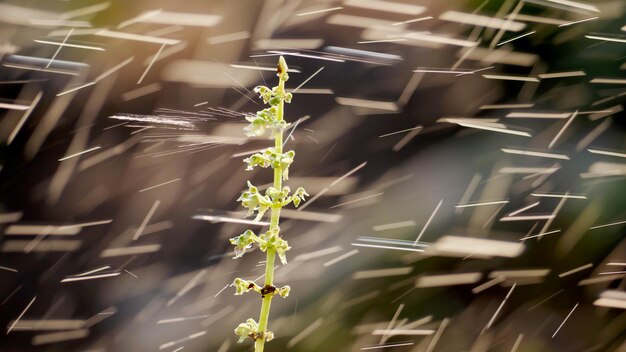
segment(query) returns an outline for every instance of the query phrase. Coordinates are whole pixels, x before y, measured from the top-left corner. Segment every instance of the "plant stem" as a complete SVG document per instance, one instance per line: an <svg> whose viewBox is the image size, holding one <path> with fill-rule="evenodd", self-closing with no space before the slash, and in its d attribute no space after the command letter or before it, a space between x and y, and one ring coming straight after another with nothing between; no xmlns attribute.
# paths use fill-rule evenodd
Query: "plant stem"
<svg viewBox="0 0 626 352"><path fill-rule="evenodd" d="M276 250L274 247L269 247L266 252L265 285L273 286L274 267ZM268 324L271 302L273 295L266 295L262 300L262 304L259 321L259 332L266 333ZM279 156L282 152L283 132L280 128L274 131L275 150ZM278 226L280 218L280 207L272 207L271 211L270 230ZM278 190L282 190L282 168L278 167L274 169L274 176L273 187ZM264 352L265 337L255 340L255 352ZM278 120L283 120L284 108L284 102L282 98L278 106L277 117ZM278 88L278 95L284 94L284 80L280 78Z"/></svg>

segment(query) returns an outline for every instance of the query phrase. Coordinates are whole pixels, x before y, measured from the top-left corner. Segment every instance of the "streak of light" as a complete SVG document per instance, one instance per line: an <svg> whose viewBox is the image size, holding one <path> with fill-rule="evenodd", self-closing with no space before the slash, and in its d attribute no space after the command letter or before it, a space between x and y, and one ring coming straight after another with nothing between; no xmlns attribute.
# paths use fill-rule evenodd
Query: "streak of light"
<svg viewBox="0 0 626 352"><path fill-rule="evenodd" d="M83 88L91 86L95 84L97 82L89 82L84 84L83 84L73 88L69 89L57 94L57 96L62 96L69 93L79 90Z"/></svg>
<svg viewBox="0 0 626 352"><path fill-rule="evenodd" d="M358 202L376 197L380 196L385 193L383 192L371 195L352 200L332 206L328 209L333 209L339 207L340 207Z"/></svg>
<svg viewBox="0 0 626 352"><path fill-rule="evenodd" d="M101 148L100 146L96 146L96 147L91 148L77 153L62 157L63 158L58 159L58 161L63 161L80 155L88 153L92 151L97 150Z"/></svg>
<svg viewBox="0 0 626 352"><path fill-rule="evenodd" d="M38 66L32 66L19 64L3 63L2 66L11 68L15 68L27 70L41 71L44 72L55 73L76 76L80 74L78 72L60 69L44 68L42 68Z"/></svg>
<svg viewBox="0 0 626 352"><path fill-rule="evenodd" d="M299 261L306 261L315 259L331 254L338 252L342 250L342 246L336 246L328 248L308 253L301 254L297 256L293 259L294 262Z"/></svg>
<svg viewBox="0 0 626 352"><path fill-rule="evenodd" d="M606 78L595 78L589 81L591 82L589 83L606 84L626 84L626 79ZM626 39L622 41L626 44Z"/></svg>
<svg viewBox="0 0 626 352"><path fill-rule="evenodd" d="M497 256L500 257L515 257L522 253L524 249L524 245L516 242L512 242L484 239L466 237L452 236L443 236L434 243L428 248L427 252L433 251L434 254L453 255L465 255L469 254L487 257Z"/></svg>
<svg viewBox="0 0 626 352"><path fill-rule="evenodd" d="M306 12L298 13L297 12L296 16L305 16L315 14L324 13L339 10L343 9L344 8L340 6L338 7L328 8L319 10Z"/></svg>
<svg viewBox="0 0 626 352"><path fill-rule="evenodd" d="M395 39L386 39L378 40L360 41L356 43L361 44L366 44L379 43L396 42L400 42L407 41L407 39L405 38L397 38Z"/></svg>
<svg viewBox="0 0 626 352"><path fill-rule="evenodd" d="M520 1L511 12L505 17L506 21L498 30L496 34L493 37L489 45L489 49L495 49L496 45L501 39L504 34L505 30L508 30L511 25L519 22L514 22L514 21L524 5L524 1ZM504 6L500 8L504 9ZM524 24L524 29L526 24Z"/></svg>
<svg viewBox="0 0 626 352"><path fill-rule="evenodd" d="M380 269L375 270L359 271L352 273L352 279L358 280L363 279L367 279L384 277L397 276L407 275L413 271L413 267L400 267L396 268Z"/></svg>
<svg viewBox="0 0 626 352"><path fill-rule="evenodd" d="M487 105L483 105L479 107L480 110L491 109L505 109L526 108L530 108L534 106L536 104L532 103L528 103L530 104L507 104Z"/></svg>
<svg viewBox="0 0 626 352"><path fill-rule="evenodd" d="M316 55L304 54L297 52L275 51L268 51L269 53L278 55L291 56L301 57L314 59L330 61L337 62L345 62L345 60L327 57L321 56Z"/></svg>
<svg viewBox="0 0 626 352"><path fill-rule="evenodd" d="M626 262L610 262L605 265L609 266L626 266Z"/></svg>
<svg viewBox="0 0 626 352"><path fill-rule="evenodd" d="M42 331L67 330L82 329L85 325L85 320L69 320L51 319L47 319L29 320L23 319L18 323L14 325L14 330Z"/></svg>
<svg viewBox="0 0 626 352"><path fill-rule="evenodd" d="M330 260L324 263L323 266L326 267L333 265L350 257L358 253L359 253L359 251L355 249L343 254L340 256Z"/></svg>
<svg viewBox="0 0 626 352"><path fill-rule="evenodd" d="M72 33L74 29L72 27L66 36L63 41L52 56L47 64L47 65L43 68L48 69L58 54L62 48L66 43Z"/></svg>
<svg viewBox="0 0 626 352"><path fill-rule="evenodd" d="M599 275L609 275L622 274L626 274L626 271L613 271L609 272L601 272L597 274Z"/></svg>
<svg viewBox="0 0 626 352"><path fill-rule="evenodd" d="M396 26L404 24L408 24L422 21L427 20L435 18L431 16L424 16L426 17L422 17L414 19L404 21L400 22L393 23L392 25Z"/></svg>
<svg viewBox="0 0 626 352"><path fill-rule="evenodd" d="M403 106L407 103L417 88L419 84L424 76L424 73L414 73L403 90L400 96L397 101L397 104Z"/></svg>
<svg viewBox="0 0 626 352"><path fill-rule="evenodd" d="M536 206L540 204L540 201L534 203L519 209L515 211L508 214L508 217L514 217L519 214Z"/></svg>
<svg viewBox="0 0 626 352"><path fill-rule="evenodd" d="M176 25L202 27L211 27L216 25L221 21L222 17L217 15L213 15L198 13L187 13L167 11L163 11L159 9L145 12L141 14L137 17L128 21L130 24L135 23L148 23L166 25Z"/></svg>
<svg viewBox="0 0 626 352"><path fill-rule="evenodd" d="M418 32L412 32L405 34L405 38L421 41L429 42L433 43L450 45L464 47L474 47L479 44L476 42L467 40L429 34Z"/></svg>
<svg viewBox="0 0 626 352"><path fill-rule="evenodd" d="M110 7L112 1L106 1L104 2L68 11L64 13L60 14L59 18L64 20L79 17L90 15L104 10Z"/></svg>
<svg viewBox="0 0 626 352"><path fill-rule="evenodd" d="M554 338L562 327L572 314L577 307L578 307L579 303L576 303L576 304L569 313L563 321L556 330L552 336L552 338Z"/></svg>
<svg viewBox="0 0 626 352"><path fill-rule="evenodd" d="M298 92L293 92L291 93L298 94L327 94L331 95L334 94L334 90L327 88L303 88L298 90Z"/></svg>
<svg viewBox="0 0 626 352"><path fill-rule="evenodd" d="M400 304L397 309L388 325L386 330L382 330L383 331L388 331L393 328L394 325L399 315L403 309L404 308L404 304ZM388 333L383 332L380 340L379 339L379 344L382 344L386 342L391 336L390 337ZM378 331L382 331L380 330L377 330L372 333L372 335L378 335L374 332Z"/></svg>
<svg viewBox="0 0 626 352"><path fill-rule="evenodd" d="M578 199L587 199L587 197L585 196L579 195L561 194L538 193L531 193L531 196L538 197L546 197L559 198Z"/></svg>
<svg viewBox="0 0 626 352"><path fill-rule="evenodd" d="M21 111L29 109L29 105L16 104L10 103L4 103L0 102L0 109L5 109L16 110Z"/></svg>
<svg viewBox="0 0 626 352"><path fill-rule="evenodd" d="M546 0L546 1L561 5L568 6L566 7L571 7L583 10L597 12L601 12L598 8L593 5L585 3L577 2L569 0Z"/></svg>
<svg viewBox="0 0 626 352"><path fill-rule="evenodd" d="M587 151L591 153L596 154L611 156L626 158L626 153L620 153L616 152L606 151L595 149L587 149Z"/></svg>
<svg viewBox="0 0 626 352"><path fill-rule="evenodd" d="M414 285L419 288L430 287L437 287L457 285L462 285L473 284L479 281L482 277L482 273L478 272L474 272L470 273L454 274L432 275L428 275L419 277Z"/></svg>
<svg viewBox="0 0 626 352"><path fill-rule="evenodd" d="M292 91L291 93L295 93L305 84L314 77L326 67L323 66L315 72L309 77L305 80Z"/></svg>
<svg viewBox="0 0 626 352"><path fill-rule="evenodd" d="M414 342L406 342L402 343L397 343L382 345L376 345L363 347L359 350L369 350L380 349L398 347L409 346L414 345Z"/></svg>
<svg viewBox="0 0 626 352"><path fill-rule="evenodd" d="M597 298L593 303L593 305L598 306L611 308L626 309L626 301L622 300L606 298Z"/></svg>
<svg viewBox="0 0 626 352"><path fill-rule="evenodd" d="M0 216L0 224L2 224L19 221L21 218L23 214L22 212L13 212L11 213L1 213Z"/></svg>
<svg viewBox="0 0 626 352"><path fill-rule="evenodd" d="M81 329L77 330L73 330L35 335L32 340L32 344L36 346L44 344L55 343L72 340L81 339L87 337L89 333L89 329Z"/></svg>
<svg viewBox="0 0 626 352"><path fill-rule="evenodd" d="M406 132L418 129L422 130L421 129L424 127L420 126L402 130L389 133L378 136L378 138L382 138Z"/></svg>
<svg viewBox="0 0 626 352"><path fill-rule="evenodd" d="M395 102L383 101L379 101L360 99L351 98L343 97L336 97L335 99L338 104L341 105L366 108L371 109L377 109L391 111L398 111L398 106Z"/></svg>
<svg viewBox="0 0 626 352"><path fill-rule="evenodd" d="M140 97L159 91L161 89L161 85L158 83L154 83L129 91L122 94L121 95L122 100L127 101L133 100Z"/></svg>
<svg viewBox="0 0 626 352"><path fill-rule="evenodd" d="M532 31L527 33L514 37L498 43L497 42L496 46L500 46L513 41L536 33L536 31Z"/></svg>
<svg viewBox="0 0 626 352"><path fill-rule="evenodd" d="M73 20L49 19L29 19L29 23L36 26L46 26L59 27L63 26L70 27L77 27L90 28L92 27L91 23L87 21Z"/></svg>
<svg viewBox="0 0 626 352"><path fill-rule="evenodd" d="M301 331L295 336L287 342L287 346L286 344L287 349L290 349L312 333L323 324L323 320L324 319L320 318L305 328Z"/></svg>
<svg viewBox="0 0 626 352"><path fill-rule="evenodd" d="M102 73L97 77L94 80L94 82L98 82L103 79L107 77L113 73L117 71L128 64L133 61L134 57L131 57L112 67L106 71Z"/></svg>
<svg viewBox="0 0 626 352"><path fill-rule="evenodd" d="M60 43L52 41L42 40L37 40L37 39L33 41L35 42L45 44L56 45L68 47L84 49L89 50L101 51L105 51L105 49L101 47L100 47L85 45L66 43Z"/></svg>
<svg viewBox="0 0 626 352"><path fill-rule="evenodd" d="M64 227L49 225L10 225L5 231L5 235L17 235L19 236L24 235L28 236L33 235L35 236L44 234L49 235L62 235L60 236L76 235L80 232L81 228Z"/></svg>
<svg viewBox="0 0 626 352"><path fill-rule="evenodd" d="M30 115L34 109L37 105L43 95L43 91L40 91L33 100L30 106L29 107L22 116L12 131L7 140L7 145L10 145L19 132Z"/></svg>
<svg viewBox="0 0 626 352"><path fill-rule="evenodd" d="M559 25L559 27L563 27L568 26L575 24L581 23L593 20L600 18L596 16L594 17L592 17L579 20L563 24Z"/></svg>
<svg viewBox="0 0 626 352"><path fill-rule="evenodd" d="M14 320L12 324L8 327L7 334L8 335L23 316L31 306L34 302L36 299L36 295L29 303L26 307L18 317L18 318Z"/></svg>
<svg viewBox="0 0 626 352"><path fill-rule="evenodd" d="M296 210L290 209L281 209L281 217L286 218L299 220L324 222L331 223L336 223L342 219L342 215L338 214L304 211L300 212Z"/></svg>
<svg viewBox="0 0 626 352"><path fill-rule="evenodd" d="M459 204L462 204L467 203L474 193L482 177L481 175L477 173L472 178L467 188L459 201ZM464 208L455 208L455 213L459 214L463 212Z"/></svg>
<svg viewBox="0 0 626 352"><path fill-rule="evenodd" d="M145 217L133 236L133 241L137 240L142 234L145 228L149 222L156 211L156 210L160 204L160 200L156 200L153 204L152 206Z"/></svg>
<svg viewBox="0 0 626 352"><path fill-rule="evenodd" d="M372 332L372 335L381 335L398 336L402 335L409 336L423 336L435 334L435 330L425 329L377 329Z"/></svg>
<svg viewBox="0 0 626 352"><path fill-rule="evenodd" d="M522 22L508 21L497 18L474 14L466 13L455 11L447 11L439 16L440 20L455 22L463 24L468 24L476 26L498 29L513 31L518 32L525 28L526 24Z"/></svg>
<svg viewBox="0 0 626 352"><path fill-rule="evenodd" d="M550 273L550 269L527 269L529 270L523 269L525 270L499 270L493 271L489 274L489 278L503 277L507 279L510 278L519 278L540 277L544 277Z"/></svg>
<svg viewBox="0 0 626 352"><path fill-rule="evenodd" d="M595 229L602 228L606 227L619 225L624 224L626 224L626 220L624 221L622 221L605 224L599 225L594 226L590 228L590 230Z"/></svg>
<svg viewBox="0 0 626 352"><path fill-rule="evenodd" d="M411 220L407 221L404 221L386 224L373 226L373 230L376 231L383 231L396 229L401 228L412 227L416 225L415 221Z"/></svg>
<svg viewBox="0 0 626 352"><path fill-rule="evenodd" d="M603 122L598 125L577 143L576 150L579 151L583 149L589 145L610 127L613 121L609 118L604 120Z"/></svg>
<svg viewBox="0 0 626 352"><path fill-rule="evenodd" d="M539 82L539 79L535 77L520 76L508 75L490 75L486 74L481 76L485 77L483 78L498 80L508 80L515 81L534 82Z"/></svg>
<svg viewBox="0 0 626 352"><path fill-rule="evenodd" d="M70 282L87 280L98 279L117 276L121 274L121 272L115 272L111 273L108 273L96 275L88 276L68 277L65 278L60 281L62 282Z"/></svg>
<svg viewBox="0 0 626 352"><path fill-rule="evenodd" d="M430 223L440 208L443 202L442 198L430 216L425 224L414 242L413 246L417 246L418 243L423 234L424 234Z"/></svg>
<svg viewBox="0 0 626 352"><path fill-rule="evenodd" d="M411 132L408 133L391 148L394 152L397 152L410 142L419 132L425 127L419 126L417 126L413 128L412 127Z"/></svg>
<svg viewBox="0 0 626 352"><path fill-rule="evenodd" d="M112 218L107 220L95 221L91 222L81 223L76 224L64 225L59 227L60 230L64 230L70 228L79 228L95 226L107 224L111 223L113 222Z"/></svg>
<svg viewBox="0 0 626 352"><path fill-rule="evenodd" d="M564 289L561 289L559 290L545 299L541 301L535 305L528 309L528 311L530 311L534 309L552 298L564 291Z"/></svg>
<svg viewBox="0 0 626 352"><path fill-rule="evenodd" d="M560 278L565 277L584 270L589 268L593 267L593 264L591 263L587 263L589 264L583 265L581 266L562 273L557 276Z"/></svg>
<svg viewBox="0 0 626 352"><path fill-rule="evenodd" d="M560 25L568 23L569 22L559 19L558 19L547 17L536 16L521 14L517 14L515 17L516 20L527 22L531 22L538 23L554 25Z"/></svg>
<svg viewBox="0 0 626 352"><path fill-rule="evenodd" d="M473 207L489 205L502 204L507 204L510 202L507 200L501 200L499 201L491 201L487 202L473 203L461 204L455 205L456 208Z"/></svg>
<svg viewBox="0 0 626 352"><path fill-rule="evenodd" d="M138 78L137 84L141 84L146 75L153 65L157 60L158 56L160 55L164 48L165 48L166 44L162 44L156 53L152 58L152 59L149 64L144 71L139 79Z"/></svg>
<svg viewBox="0 0 626 352"><path fill-rule="evenodd" d="M441 69L419 68L415 70L413 70L413 72L422 73L444 73L457 74L462 73L464 74L470 72L467 70L461 70Z"/></svg>
<svg viewBox="0 0 626 352"><path fill-rule="evenodd" d="M206 315L201 315L195 316L183 317L164 319L158 320L156 324L158 325L165 324L181 322L192 320L209 318L208 317L212 315L208 314Z"/></svg>
<svg viewBox="0 0 626 352"><path fill-rule="evenodd" d="M158 251L162 248L160 244L149 244L151 245L132 246L128 247L110 248L104 250L100 253L100 257L103 258L122 256L135 255L153 253Z"/></svg>
<svg viewBox="0 0 626 352"><path fill-rule="evenodd" d="M558 78L575 77L584 76L587 74L583 71L568 71L564 72L559 72L549 73L539 74L538 77L542 79L551 79Z"/></svg>
<svg viewBox="0 0 626 352"><path fill-rule="evenodd" d="M487 289L500 283L505 280L505 277L501 276L499 276L480 285L475 287L472 289L472 293L477 294Z"/></svg>
<svg viewBox="0 0 626 352"><path fill-rule="evenodd" d="M250 38L250 33L247 31L242 31L238 32L230 33L210 37L206 39L209 44L212 45L220 44L234 41L247 39Z"/></svg>
<svg viewBox="0 0 626 352"><path fill-rule="evenodd" d="M516 286L516 284L514 283L504 299L499 306L496 311L488 322L484 329L482 330L481 334L482 334L489 329L496 319L499 313L508 299L512 293Z"/></svg>
<svg viewBox="0 0 626 352"><path fill-rule="evenodd" d="M625 274L618 274L614 275L609 275L591 278L582 280L578 282L578 286L583 286L602 283L609 282L615 280L624 278Z"/></svg>
<svg viewBox="0 0 626 352"><path fill-rule="evenodd" d="M496 63L528 67L534 65L538 59L538 55L527 53L511 51L504 46L496 50L492 50L485 48L474 47L470 48L464 48L457 53L457 57L460 58L454 66L455 67L466 59L478 61L485 63L492 64Z"/></svg>
<svg viewBox="0 0 626 352"><path fill-rule="evenodd" d="M386 12L396 13L406 15L418 15L426 11L426 8L422 6L405 3L392 2L380 0L345 0L344 5L348 6L361 8L371 10Z"/></svg>
<svg viewBox="0 0 626 352"><path fill-rule="evenodd" d="M131 33L115 31L107 30L101 30L95 33L95 35L100 36L133 41L138 41L159 44L166 45L170 45L179 44L180 40L164 38L160 37L149 36Z"/></svg>
<svg viewBox="0 0 626 352"><path fill-rule="evenodd" d="M138 279L138 276L137 276L131 272L125 269L124 268L124 272L125 272L132 276L136 279Z"/></svg>
<svg viewBox="0 0 626 352"><path fill-rule="evenodd" d="M578 114L578 110L574 112L568 120L559 131L555 136L550 143L548 147L550 149L558 140L563 133L571 123L577 115Z"/></svg>
<svg viewBox="0 0 626 352"><path fill-rule="evenodd" d="M112 268L108 265L102 267L90 270L79 274L71 275L76 277L83 276L84 276L98 272Z"/></svg>
<svg viewBox="0 0 626 352"><path fill-rule="evenodd" d="M334 186L340 182L347 178L362 168L368 163L364 162L359 165L334 181L328 186L323 189L309 200L302 206L297 209L297 211L301 211L303 210L315 200L317 199L326 193Z"/></svg>
<svg viewBox="0 0 626 352"><path fill-rule="evenodd" d="M179 178L177 178L175 179L158 184L144 189L138 191L139 193L163 186L169 184L182 180Z"/></svg>
<svg viewBox="0 0 626 352"><path fill-rule="evenodd" d="M531 156L547 158L565 160L570 160L570 159L567 155L561 154L542 152L533 151L516 149L505 148L501 148L502 151L506 153L513 154Z"/></svg>
<svg viewBox="0 0 626 352"><path fill-rule="evenodd" d="M426 349L425 352L432 352L437 343L441 336L449 321L449 319L448 318L444 318L440 324L435 334Z"/></svg>
<svg viewBox="0 0 626 352"><path fill-rule="evenodd" d="M0 269L3 270L14 272L18 273L16 272L19 272L15 269L10 268L8 267L0 266Z"/></svg>
<svg viewBox="0 0 626 352"><path fill-rule="evenodd" d="M202 331L195 333L181 339L172 341L162 344L159 346L159 350L162 350L190 340L203 336L208 332L206 331Z"/></svg>
<svg viewBox="0 0 626 352"><path fill-rule="evenodd" d="M508 174L515 174L519 173L524 174L551 174L559 170L561 168L559 167L538 168L534 167L503 167L497 172Z"/></svg>
<svg viewBox="0 0 626 352"><path fill-rule="evenodd" d="M523 237L519 239L521 241L529 239L538 237L540 238L546 235L557 233L561 232L560 228L559 230L555 230L546 232L542 232L538 233L540 234Z"/></svg>
<svg viewBox="0 0 626 352"><path fill-rule="evenodd" d="M269 225L269 222L257 221L233 218L220 216L202 215L196 215L191 218L198 220L202 220L209 221L213 223L223 222L232 223L244 224L253 225L265 226Z"/></svg>
<svg viewBox="0 0 626 352"><path fill-rule="evenodd" d="M206 273L206 269L203 269L200 271L187 283L176 293L174 297L167 302L166 307L169 307L175 303L181 297L187 293L195 287L200 280Z"/></svg>
<svg viewBox="0 0 626 352"><path fill-rule="evenodd" d="M474 123L466 122L469 120L453 119L447 119L447 122L454 123L464 127L479 129L508 134L523 136L527 137L531 137L530 133L522 131L505 128L498 127L486 124L480 123Z"/></svg>

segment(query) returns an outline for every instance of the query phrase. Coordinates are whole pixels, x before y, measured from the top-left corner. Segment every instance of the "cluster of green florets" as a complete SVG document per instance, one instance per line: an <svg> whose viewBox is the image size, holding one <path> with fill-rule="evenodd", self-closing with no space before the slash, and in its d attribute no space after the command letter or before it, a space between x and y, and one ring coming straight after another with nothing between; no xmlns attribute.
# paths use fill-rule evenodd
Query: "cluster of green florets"
<svg viewBox="0 0 626 352"><path fill-rule="evenodd" d="M263 193L248 181L248 189L244 191L238 199L248 211L246 217L256 213L255 221L259 221L269 209L279 209L293 203L296 208L303 202L308 195L304 189L299 187L292 193L289 187L280 185L280 180L288 180L288 170L294 159L295 151L282 152L282 147L278 140L275 147L265 149L243 160L247 165L246 170L252 170L256 167L266 168L271 167L275 173L275 181L274 186L268 187ZM271 89L264 86L259 86L254 89L269 107L245 118L250 124L244 128L246 135L250 137L260 137L270 130L272 140L277 133L281 134L289 126L282 118L282 107L281 102L291 103L292 94L286 92L280 85ZM273 249L284 266L287 262L285 253L292 248L287 243L280 235L280 230L277 219L267 232L258 235L250 230L230 239L230 243L234 246L235 258L241 257L255 245L263 252ZM290 287L286 286L278 288L271 285L259 286L253 281L236 278L232 284L236 289L236 295L241 295L250 291L255 291L263 297L272 296L277 294L284 298L289 295ZM240 337L239 342L244 341L248 336L255 341L269 341L275 337L271 331L260 331L259 324L253 319L248 319L245 323L241 323L234 331ZM281 56L278 67L278 76L283 83L288 79L287 65Z"/></svg>

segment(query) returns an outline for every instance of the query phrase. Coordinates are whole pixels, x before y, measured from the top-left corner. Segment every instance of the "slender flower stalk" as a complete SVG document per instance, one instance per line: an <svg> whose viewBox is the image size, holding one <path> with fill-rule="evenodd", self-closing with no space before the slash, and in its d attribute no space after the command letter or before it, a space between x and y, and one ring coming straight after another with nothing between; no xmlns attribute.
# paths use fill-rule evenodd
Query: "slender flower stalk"
<svg viewBox="0 0 626 352"><path fill-rule="evenodd" d="M278 288L274 285L275 256L278 255L282 264L286 264L286 253L290 248L286 240L281 237L279 225L281 209L292 202L296 208L309 195L300 187L290 195L290 188L282 184L288 177L288 170L295 156L295 151L283 152L283 132L289 126L284 119L284 105L291 102L292 94L285 91L285 83L288 79L287 64L281 55L278 65L277 73L279 84L271 89L260 85L254 89L269 107L258 112L254 115L245 117L250 124L245 128L246 135L260 137L270 132L270 138L274 140L274 145L243 160L248 165L246 170L251 170L255 167L272 168L274 174L272 186L263 194L248 181L248 190L243 192L239 200L248 210L247 216L256 213L256 220L260 220L269 208L271 214L269 229L266 233L258 235L249 230L229 240L235 247L235 258L239 258L250 248L256 244L266 255L265 280L262 287L254 282L238 278L232 283L236 288L236 296L253 290L260 294L262 302L259 323L250 318L235 329L235 333L240 337L239 342L243 342L248 337L255 342L255 352L264 352L265 342L273 339L273 333L267 329L272 298L277 294L284 298L288 296L290 289L289 285Z"/></svg>

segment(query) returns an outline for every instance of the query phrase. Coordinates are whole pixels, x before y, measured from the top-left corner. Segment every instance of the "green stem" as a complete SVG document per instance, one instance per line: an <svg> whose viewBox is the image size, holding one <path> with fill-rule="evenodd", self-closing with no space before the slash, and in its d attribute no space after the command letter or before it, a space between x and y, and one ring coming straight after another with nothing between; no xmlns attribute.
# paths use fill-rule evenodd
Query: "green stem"
<svg viewBox="0 0 626 352"><path fill-rule="evenodd" d="M273 295L266 295L262 300L262 304L259 321L259 330L264 336L267 331L271 302ZM273 286L274 269L276 249L273 247L269 247L266 252L265 281L265 285ZM280 218L280 207L272 207L271 212L270 229L278 227ZM278 155L282 154L283 130L276 130L274 132L275 148ZM274 169L274 178L273 187L278 190L282 190L282 168L279 167ZM264 352L265 337L255 340L255 352ZM277 120L283 120L284 108L284 102L281 98L278 108L277 115ZM284 79L279 79L278 94L281 95L284 93Z"/></svg>

